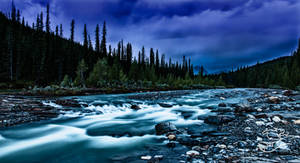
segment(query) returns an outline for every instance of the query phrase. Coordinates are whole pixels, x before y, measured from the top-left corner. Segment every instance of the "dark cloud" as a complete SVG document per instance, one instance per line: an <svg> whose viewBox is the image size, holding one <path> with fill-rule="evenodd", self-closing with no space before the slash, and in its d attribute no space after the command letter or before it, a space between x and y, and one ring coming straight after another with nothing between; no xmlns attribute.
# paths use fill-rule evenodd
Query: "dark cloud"
<svg viewBox="0 0 300 163"><path fill-rule="evenodd" d="M263 61L277 57L290 54L297 44L297 39L300 35L300 0L236 0L232 1L218 0L108 0L15 0L16 6L23 11L22 13L30 23L35 20L35 16L41 10L45 11L45 6L49 1L51 8L51 21L53 28L57 24L63 23L65 36L69 36L69 25L72 18L76 19L76 40L81 41L83 24L87 22L91 36L97 24L102 24L105 19L108 25L108 42L115 46L116 42L122 39L133 42L135 53L144 45L148 48L152 47L157 48L168 57L171 56L179 61L183 55L191 56L194 65L204 65L211 72L216 72L230 69L238 66L256 63L258 61ZM1 0L0 5L0 10L7 12L10 5L10 0Z"/></svg>

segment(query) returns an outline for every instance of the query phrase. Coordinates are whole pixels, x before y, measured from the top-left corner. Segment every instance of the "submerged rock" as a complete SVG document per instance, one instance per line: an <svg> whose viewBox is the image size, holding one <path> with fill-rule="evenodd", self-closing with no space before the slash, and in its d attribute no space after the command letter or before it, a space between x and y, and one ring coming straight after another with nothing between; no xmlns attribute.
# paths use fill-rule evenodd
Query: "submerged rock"
<svg viewBox="0 0 300 163"><path fill-rule="evenodd" d="M159 135L165 134L169 132L173 132L178 130L177 129L175 125L173 123L169 122L163 122L161 123L160 123L155 126L156 134Z"/></svg>

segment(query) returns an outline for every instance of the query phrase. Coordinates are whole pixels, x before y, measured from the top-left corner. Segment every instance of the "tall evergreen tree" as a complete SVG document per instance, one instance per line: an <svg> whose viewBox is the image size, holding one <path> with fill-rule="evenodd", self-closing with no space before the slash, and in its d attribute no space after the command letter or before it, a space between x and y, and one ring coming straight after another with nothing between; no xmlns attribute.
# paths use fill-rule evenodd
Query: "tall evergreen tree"
<svg viewBox="0 0 300 163"><path fill-rule="evenodd" d="M40 29L38 30L43 31L44 26L43 19L43 12L41 12L40 17L39 21L40 19Z"/></svg>
<svg viewBox="0 0 300 163"><path fill-rule="evenodd" d="M17 20L15 20L19 23L21 23L21 17L20 10L17 10Z"/></svg>
<svg viewBox="0 0 300 163"><path fill-rule="evenodd" d="M75 25L75 21L76 20L72 19L71 24L71 34L70 39L73 43L74 41L74 35Z"/></svg>
<svg viewBox="0 0 300 163"><path fill-rule="evenodd" d="M47 7L47 11L46 24L46 32L49 33L50 33L50 7L48 2Z"/></svg>
<svg viewBox="0 0 300 163"><path fill-rule="evenodd" d="M16 8L14 2L14 0L12 0L12 5L11 3L12 6L11 15L11 19L14 23L16 20L16 15L17 17Z"/></svg>
<svg viewBox="0 0 300 163"><path fill-rule="evenodd" d="M61 23L60 25L60 35L59 33L60 37L63 37L63 28ZM73 30L73 36L74 34L74 28ZM74 40L74 36L73 38L72 42Z"/></svg>
<svg viewBox="0 0 300 163"><path fill-rule="evenodd" d="M99 25L97 24L95 32L95 49L97 53L100 53L100 45L99 30Z"/></svg>
<svg viewBox="0 0 300 163"><path fill-rule="evenodd" d="M87 50L88 46L88 37L87 26L88 25L84 24L84 30L83 34L84 38L84 43L83 45Z"/></svg>
<svg viewBox="0 0 300 163"><path fill-rule="evenodd" d="M155 56L154 58L154 51L152 47L150 50L150 67L154 66L154 62L155 58L154 60Z"/></svg>
<svg viewBox="0 0 300 163"><path fill-rule="evenodd" d="M101 45L100 49L102 56L107 56L106 40L107 29L106 28L106 23L105 20L103 24L102 35Z"/></svg>

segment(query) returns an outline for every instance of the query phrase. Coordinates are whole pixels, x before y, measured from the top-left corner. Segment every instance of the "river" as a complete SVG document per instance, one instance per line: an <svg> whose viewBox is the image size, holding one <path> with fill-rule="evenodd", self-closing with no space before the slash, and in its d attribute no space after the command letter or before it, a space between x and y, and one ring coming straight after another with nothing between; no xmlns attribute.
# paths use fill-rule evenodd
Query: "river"
<svg viewBox="0 0 300 163"><path fill-rule="evenodd" d="M158 93L142 93L107 95L100 95L69 97L62 97L68 99L75 99L88 107L74 108L65 112L57 118L46 121L21 125L14 127L0 130L0 162L96 162L139 162L142 155L152 155L167 154L165 161L185 153L186 147L180 146L176 149L170 149L166 147L167 141L164 136L159 136L155 134L155 125L161 122L165 122L169 121L175 124L177 128L184 128L192 126L201 126L205 123L198 117L212 114L208 108L216 108L220 102L224 102L233 104L246 102L246 98L255 96L254 92L246 89L230 89L224 90L221 89L217 90L205 90L189 91L177 96L168 96L168 94L173 94L173 92L161 92L167 94L164 98L154 98ZM57 105L52 102L45 100L44 104L61 108L62 106ZM130 109L132 104L138 105L141 109L137 110ZM223 98L222 95L226 96L229 91L232 95L228 98ZM159 103L169 104L169 107L162 107ZM146 95L152 98L134 98Z"/></svg>

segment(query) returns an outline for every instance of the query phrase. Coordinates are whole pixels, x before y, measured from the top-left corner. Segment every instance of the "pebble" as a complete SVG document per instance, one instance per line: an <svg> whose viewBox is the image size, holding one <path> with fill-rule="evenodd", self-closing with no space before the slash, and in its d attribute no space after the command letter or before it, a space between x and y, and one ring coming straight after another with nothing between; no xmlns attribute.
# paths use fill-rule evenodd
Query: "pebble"
<svg viewBox="0 0 300 163"><path fill-rule="evenodd" d="M263 139L261 137L257 137L257 141L262 141Z"/></svg>
<svg viewBox="0 0 300 163"><path fill-rule="evenodd" d="M249 114L246 116L250 119L256 119L253 115Z"/></svg>
<svg viewBox="0 0 300 163"><path fill-rule="evenodd" d="M187 155L191 157L199 156L201 154L199 152L194 150L189 150L191 151L187 151L186 154Z"/></svg>
<svg viewBox="0 0 300 163"><path fill-rule="evenodd" d="M300 120L296 120L295 119L294 124L299 125L300 125Z"/></svg>
<svg viewBox="0 0 300 163"><path fill-rule="evenodd" d="M219 145L219 143L216 147L223 149L227 148L225 147L227 146L223 144Z"/></svg>
<svg viewBox="0 0 300 163"><path fill-rule="evenodd" d="M281 120L278 116L274 116L272 119L273 121L277 123L280 122L281 122Z"/></svg>
<svg viewBox="0 0 300 163"><path fill-rule="evenodd" d="M155 154L154 159L162 160L163 159L163 155L156 155Z"/></svg>
<svg viewBox="0 0 300 163"><path fill-rule="evenodd" d="M245 133L252 133L252 131L250 127L246 127L244 130Z"/></svg>
<svg viewBox="0 0 300 163"><path fill-rule="evenodd" d="M266 124L262 121L257 121L255 122L257 126L262 126Z"/></svg>
<svg viewBox="0 0 300 163"><path fill-rule="evenodd" d="M169 136L168 134L168 139L171 140L175 140L176 139L176 135L172 134L170 134Z"/></svg>

